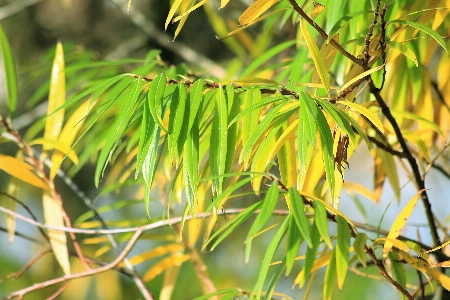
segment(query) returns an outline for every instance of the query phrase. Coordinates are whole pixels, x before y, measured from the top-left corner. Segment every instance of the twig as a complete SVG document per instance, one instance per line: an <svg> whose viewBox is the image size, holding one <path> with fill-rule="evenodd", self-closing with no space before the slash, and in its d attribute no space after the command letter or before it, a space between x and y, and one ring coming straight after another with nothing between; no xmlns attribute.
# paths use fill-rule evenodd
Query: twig
<svg viewBox="0 0 450 300"><path fill-rule="evenodd" d="M384 143L379 141L375 138L370 136L367 138L379 148L382 149L387 152L398 157L405 158L406 156L404 153L393 149L393 148L388 145L384 144Z"/></svg>
<svg viewBox="0 0 450 300"><path fill-rule="evenodd" d="M130 252L143 231L138 229L131 238L128 242L126 246L119 256L112 262L104 266L95 269L91 269L86 271L67 275L54 279L34 284L26 288L12 293L5 298L7 299L12 299L16 297L19 299L22 299L24 295L34 291L60 283L75 279L77 279L102 273L111 269L118 265L126 256Z"/></svg>

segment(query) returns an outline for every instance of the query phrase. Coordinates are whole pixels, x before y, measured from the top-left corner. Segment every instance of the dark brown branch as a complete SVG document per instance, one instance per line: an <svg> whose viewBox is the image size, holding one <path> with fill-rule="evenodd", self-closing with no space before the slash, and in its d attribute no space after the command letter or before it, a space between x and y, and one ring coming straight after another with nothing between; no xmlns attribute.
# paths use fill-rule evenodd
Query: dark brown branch
<svg viewBox="0 0 450 300"><path fill-rule="evenodd" d="M370 136L367 138L379 148L395 156L403 158L407 158L406 157L405 153L395 150L388 145L384 144L383 142L379 141L375 138Z"/></svg>
<svg viewBox="0 0 450 300"><path fill-rule="evenodd" d="M319 26L304 12L302 8L301 9L295 0L289 0L289 2L297 13L304 19L326 40L328 39L328 36L323 29ZM347 51L337 42L333 39L331 39L329 43L335 47L338 51L355 63L362 66L363 64L363 60L358 58Z"/></svg>

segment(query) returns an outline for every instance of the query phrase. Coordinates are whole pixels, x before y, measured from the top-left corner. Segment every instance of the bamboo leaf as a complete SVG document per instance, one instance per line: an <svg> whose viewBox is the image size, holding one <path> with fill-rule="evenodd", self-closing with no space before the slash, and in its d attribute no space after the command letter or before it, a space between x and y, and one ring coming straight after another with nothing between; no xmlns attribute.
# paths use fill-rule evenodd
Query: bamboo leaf
<svg viewBox="0 0 450 300"><path fill-rule="evenodd" d="M299 274L295 280L295 283L299 284L299 287L302 289L311 272L316 261L316 257L317 253L320 243L320 235L315 222L310 226L311 240L312 247L307 247L306 252L305 259L302 271Z"/></svg>
<svg viewBox="0 0 450 300"><path fill-rule="evenodd" d="M323 240L327 245L331 250L333 247L329 236L327 219L327 215L326 210L324 206L321 202L318 201L314 201L313 204L314 208L315 222L318 231Z"/></svg>
<svg viewBox="0 0 450 300"><path fill-rule="evenodd" d="M300 28L303 35L308 48L314 62L315 67L321 81L324 86L328 96L330 95L330 83L328 75L328 71L326 67L325 62L314 40L308 31L304 23L300 17Z"/></svg>
<svg viewBox="0 0 450 300"><path fill-rule="evenodd" d="M186 261L190 259L190 255L179 253L177 252L161 260L155 264L145 273L143 277L143 281L146 282L153 280L156 276L160 274L166 270L174 266L180 266Z"/></svg>
<svg viewBox="0 0 450 300"><path fill-rule="evenodd" d="M180 138L182 130L183 123L185 119L186 97L186 91L184 87L183 83L180 82L172 96L169 120L169 129L168 127L170 133L169 138L169 154L171 158L175 153L176 157L176 167L180 166L179 165L180 157L184 144L184 140Z"/></svg>
<svg viewBox="0 0 450 300"><path fill-rule="evenodd" d="M430 28L418 23L406 20L393 20L388 22L388 24L391 23L396 23L412 27L417 29L429 35L446 51L447 55L449 55L448 49L446 48L446 44L443 38L435 31L434 31Z"/></svg>
<svg viewBox="0 0 450 300"><path fill-rule="evenodd" d="M269 282L269 284L264 296L263 300L269 300L273 299L272 295L273 295L275 288L284 269L285 269L286 265L285 261L283 261L278 267L274 274Z"/></svg>
<svg viewBox="0 0 450 300"><path fill-rule="evenodd" d="M286 256L286 276L289 276L291 272L297 255L301 244L303 240L297 225L295 221L291 219L288 230L288 236ZM309 232L309 227L308 230Z"/></svg>
<svg viewBox="0 0 450 300"><path fill-rule="evenodd" d="M341 87L340 92L342 92L344 91L353 84L362 79L368 76L373 73L382 69L385 67L385 64L384 64L377 67L373 68L358 75L348 81Z"/></svg>
<svg viewBox="0 0 450 300"><path fill-rule="evenodd" d="M164 127L162 119L162 103L167 80L166 81L166 77L163 72L162 74L156 76L153 80L151 84L147 94L147 98L149 102L149 106L150 112L154 120L163 131L168 132L168 130Z"/></svg>
<svg viewBox="0 0 450 300"><path fill-rule="evenodd" d="M357 11L359 12L354 12L346 15L339 19L333 26L328 34L328 38L326 42L329 43L332 38L337 34L342 27L344 25L354 18L364 14L373 13L372 11Z"/></svg>
<svg viewBox="0 0 450 300"><path fill-rule="evenodd" d="M187 137L185 148L183 155L183 162L184 176L187 199L191 209L191 213L194 213L194 202L197 197L198 172L199 158L199 138L198 117L195 117L195 120Z"/></svg>
<svg viewBox="0 0 450 300"><path fill-rule="evenodd" d="M384 133L384 128L382 123L378 117L371 111L365 107L359 104L353 102L347 101L339 101L336 103L339 103L347 106L351 108L366 117L380 132Z"/></svg>
<svg viewBox="0 0 450 300"><path fill-rule="evenodd" d="M362 265L366 268L366 261L365 244L367 240L367 235L364 233L359 233L361 232L357 233L353 246L355 253Z"/></svg>
<svg viewBox="0 0 450 300"><path fill-rule="evenodd" d="M154 126L153 130L150 134L149 138L150 144L142 166L143 177L146 184L145 190L146 194L144 200L146 208L147 215L149 216L149 192L152 186L153 181L156 171L157 167L157 163L156 159L157 157L157 153L161 129L157 126Z"/></svg>
<svg viewBox="0 0 450 300"><path fill-rule="evenodd" d="M2 61L3 69L5 76L6 85L7 93L7 107L9 115L13 114L16 109L17 105L18 97L18 87L16 69L14 60L8 40L5 34L1 25L0 26L0 51Z"/></svg>
<svg viewBox="0 0 450 300"><path fill-rule="evenodd" d="M48 188L47 184L33 172L33 168L32 166L17 158L0 154L0 170L4 171L10 175L20 180L42 189L47 190Z"/></svg>
<svg viewBox="0 0 450 300"><path fill-rule="evenodd" d="M349 263L348 259L349 251L350 237L350 233L349 226L345 219L338 215L336 216L337 226L337 232L336 255L336 262L337 280L338 288L342 289L346 276Z"/></svg>
<svg viewBox="0 0 450 300"><path fill-rule="evenodd" d="M210 160L211 176L220 176L213 179L212 183L213 195L218 197L222 192L223 176L225 172L225 168L227 153L227 143L228 139L227 134L228 134L227 127L227 116L228 114L227 105L222 85L220 86L216 93L215 102L215 110L210 143Z"/></svg>
<svg viewBox="0 0 450 300"><path fill-rule="evenodd" d="M349 123L351 118L351 117L345 114L340 110L335 107L326 101L325 101L321 99L316 99L317 103L321 106L339 127L342 131L347 134L352 142L353 144L355 141L355 135L352 128Z"/></svg>
<svg viewBox="0 0 450 300"><path fill-rule="evenodd" d="M49 229L48 234L53 252L59 264L63 270L66 275L70 273L70 265L67 246L66 232ZM43 194L43 205L44 217L46 225L58 226L59 227L64 227L64 221L63 216L64 212L59 202L51 196L49 192L45 191Z"/></svg>
<svg viewBox="0 0 450 300"><path fill-rule="evenodd" d="M317 120L317 124L319 129L321 144L324 163L326 176L329 185L331 197L334 199L335 197L335 189L334 170L335 164L334 166L333 144L333 140L329 126L322 112L316 107Z"/></svg>
<svg viewBox="0 0 450 300"><path fill-rule="evenodd" d="M257 0L247 8L238 19L239 24L242 26L253 21L260 16L278 2L280 1L278 0Z"/></svg>
<svg viewBox="0 0 450 300"><path fill-rule="evenodd" d="M64 54L62 44L58 42L53 63L50 85L47 113L51 113L63 105L65 101L65 82L64 59ZM64 110L62 109L55 113L51 116L46 118L45 124L44 139L47 140L57 140L59 136L63 124L64 116ZM44 145L43 150L51 150L51 146Z"/></svg>
<svg viewBox="0 0 450 300"><path fill-rule="evenodd" d="M152 141L151 138L155 131L157 127L156 122L152 119L149 106L149 101L144 101L143 108L143 112L140 130L140 136L138 148L136 168L135 179L137 179L144 163L146 157Z"/></svg>
<svg viewBox="0 0 450 300"><path fill-rule="evenodd" d="M202 0L182 13L178 16L176 18L172 19L172 23L174 23L179 21L184 18L187 18L188 15L195 10L210 0Z"/></svg>
<svg viewBox="0 0 450 300"><path fill-rule="evenodd" d="M261 230L271 217L274 210L278 201L279 193L278 186L277 182L273 182L268 191L264 200L263 199L263 204L261 210L252 225L247 235L245 249L245 262L248 263L250 257L250 253L253 239L255 234L256 234Z"/></svg>
<svg viewBox="0 0 450 300"><path fill-rule="evenodd" d="M247 156L254 145L249 141L256 142L257 138L256 137L251 140L250 141L250 137L253 137L254 133L258 127L258 122L260 114L260 109L256 108L249 113L243 115L242 122L242 144L244 149L240 158L240 162L244 161L245 166L249 165ZM246 111L261 102L261 93L259 89L248 89L245 93L242 110Z"/></svg>
<svg viewBox="0 0 450 300"><path fill-rule="evenodd" d="M172 5L166 18L165 25L165 30L167 30L167 28L172 19L183 0L175 0Z"/></svg>
<svg viewBox="0 0 450 300"><path fill-rule="evenodd" d="M418 66L418 62L416 56L413 51L410 50L407 46L402 43L401 43L394 41L387 41L386 43L391 47L401 52L401 53L412 61L413 61L416 66L417 68Z"/></svg>
<svg viewBox="0 0 450 300"><path fill-rule="evenodd" d="M411 214L415 207L418 201L420 194L425 190L421 190L412 198L397 217L392 226L387 237L387 240L383 248L383 257L386 258L392 247L393 243L389 239L395 240L399 236L400 232L406 223L407 220Z"/></svg>
<svg viewBox="0 0 450 300"><path fill-rule="evenodd" d="M203 83L201 79L199 79L194 82L189 91L188 98L188 103L190 104L189 115L189 122L187 131L189 133L192 127L199 110L202 103L203 95Z"/></svg>
<svg viewBox="0 0 450 300"><path fill-rule="evenodd" d="M307 244L309 248L313 248L313 242L310 234L308 221L306 216L302 197L300 195L295 188L290 187L289 190L289 196L290 202L291 212L299 230Z"/></svg>
<svg viewBox="0 0 450 300"><path fill-rule="evenodd" d="M257 297L258 299L261 295L263 287L269 268L271 262L275 253L275 252L279 245L284 234L291 219L290 215L288 215L281 224L276 232L272 238L266 250L261 266L257 281L254 288L250 298Z"/></svg>
<svg viewBox="0 0 450 300"><path fill-rule="evenodd" d="M332 298L333 291L336 281L337 277L336 268L336 258L337 246L332 252L327 268L325 272L324 282L323 293L323 299L326 300L331 300Z"/></svg>

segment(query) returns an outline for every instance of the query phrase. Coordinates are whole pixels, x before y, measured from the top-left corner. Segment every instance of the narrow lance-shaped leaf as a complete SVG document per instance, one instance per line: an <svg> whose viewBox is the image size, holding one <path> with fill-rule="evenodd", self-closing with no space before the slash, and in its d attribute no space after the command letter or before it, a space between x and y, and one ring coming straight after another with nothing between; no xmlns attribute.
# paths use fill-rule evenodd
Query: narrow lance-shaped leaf
<svg viewBox="0 0 450 300"><path fill-rule="evenodd" d="M347 101L339 101L336 103L339 103L347 106L351 108L364 116L374 125L375 125L380 132L384 133L384 128L382 123L378 117L371 111L365 107L359 104L353 102Z"/></svg>
<svg viewBox="0 0 450 300"><path fill-rule="evenodd" d="M201 106L203 97L203 84L201 79L197 79L192 85L189 91L188 98L188 102L190 106L189 113L189 117L188 132L190 132L191 128L193 125L195 119Z"/></svg>
<svg viewBox="0 0 450 300"><path fill-rule="evenodd" d="M312 240L310 234L308 221L305 213L304 208L303 200L299 193L292 186L289 190L289 195L291 211L298 228L306 242L309 248L313 248Z"/></svg>
<svg viewBox="0 0 450 300"><path fill-rule="evenodd" d="M279 191L277 182L274 181L270 187L263 202L263 204L260 212L253 223L247 235L245 249L245 262L248 263L249 259L252 242L254 235L258 233L268 221L272 215L278 201Z"/></svg>
<svg viewBox="0 0 450 300"><path fill-rule="evenodd" d="M417 68L418 66L418 61L414 52L405 45L402 43L401 43L394 41L387 41L386 44L395 49L401 52L401 53L412 61L413 61L416 66Z"/></svg>
<svg viewBox="0 0 450 300"><path fill-rule="evenodd" d="M157 127L156 123L152 118L149 107L149 101L144 101L143 108L143 112L140 130L140 137L137 156L136 168L135 179L137 179L142 168L142 166L147 155L150 145L152 141L150 139L154 131L155 127Z"/></svg>
<svg viewBox="0 0 450 300"><path fill-rule="evenodd" d="M2 61L3 68L5 76L6 85L7 93L7 103L8 113L11 115L15 110L17 105L18 95L18 89L16 69L14 60L7 37L6 36L1 25L0 26L0 49Z"/></svg>
<svg viewBox="0 0 450 300"><path fill-rule="evenodd" d="M227 130L227 117L228 113L225 94L221 85L216 93L215 102L214 121L213 119L210 146L210 160L211 176L220 176L213 179L212 182L213 195L216 196L220 195L222 191L223 179L225 168L227 152L228 131Z"/></svg>
<svg viewBox="0 0 450 300"><path fill-rule="evenodd" d="M337 276L336 273L336 256L337 248L334 248L332 252L331 257L325 272L323 291L323 299L326 300L331 300L332 298L332 294L336 281Z"/></svg>
<svg viewBox="0 0 450 300"><path fill-rule="evenodd" d="M70 265L68 253L67 244L66 233L62 231L58 231L49 229L48 232L49 237L51 246L55 256L59 264L63 270L66 275L70 273ZM58 226L59 227L64 227L63 211L60 203L55 199L51 196L49 192L45 191L43 194L43 205L44 217L46 225Z"/></svg>
<svg viewBox="0 0 450 300"><path fill-rule="evenodd" d="M250 138L255 131L257 127L260 114L260 108L258 108L243 116L242 121L242 144L245 150L249 151L248 146ZM243 105L242 109L245 110L251 107L255 104L261 102L261 93L259 89L248 89L245 93ZM248 164L248 159L246 154L247 152L243 150L240 161L244 160L246 167Z"/></svg>
<svg viewBox="0 0 450 300"><path fill-rule="evenodd" d="M302 238L296 222L291 218L291 219L288 230L288 237L286 257L286 276L289 276L291 272L301 244L303 242L303 238Z"/></svg>
<svg viewBox="0 0 450 300"><path fill-rule="evenodd" d="M383 248L383 257L386 258L391 249L393 245L388 239L395 239L399 236L400 232L406 223L407 220L411 214L415 207L421 194L425 190L420 190L408 203L397 217L392 226L387 237L387 240Z"/></svg>
<svg viewBox="0 0 450 300"><path fill-rule="evenodd" d="M280 225L278 229L272 238L266 250L265 255L262 262L261 267L258 278L253 291L251 295L251 299L256 296L258 300L261 295L263 286L271 263L276 250L280 244L282 238L286 230L290 220L289 214Z"/></svg>
<svg viewBox="0 0 450 300"><path fill-rule="evenodd" d="M241 26L251 22L257 18L271 7L276 4L279 0L257 0L249 6L242 14L238 19L239 23Z"/></svg>
<svg viewBox="0 0 450 300"><path fill-rule="evenodd" d="M337 232L336 255L336 264L337 278L337 282L339 289L342 289L345 280L349 262L348 262L350 238L350 233L349 226L345 219L338 215L336 216L337 226Z"/></svg>
<svg viewBox="0 0 450 300"><path fill-rule="evenodd" d="M59 41L56 47L55 57L53 63L50 85L49 97L48 102L47 114L51 113L64 104L65 100L65 83L64 60L64 54L62 45ZM49 140L56 140L60 133L63 124L64 116L64 109L58 111L58 112L47 118L45 122L44 139ZM52 148L45 144L43 147L44 150L51 150Z"/></svg>
<svg viewBox="0 0 450 300"><path fill-rule="evenodd" d="M328 95L330 95L330 83L328 75L328 71L326 67L325 62L314 40L308 31L304 23L300 17L300 27L308 48L314 62L315 67L320 78L323 84Z"/></svg>
<svg viewBox="0 0 450 300"><path fill-rule="evenodd" d="M299 284L299 287L302 288L306 282L309 276L315 262L317 253L320 243L320 235L317 228L315 221L310 227L311 239L312 247L307 247L306 252L305 259L302 271L299 274L295 280L295 283Z"/></svg>
<svg viewBox="0 0 450 300"><path fill-rule="evenodd" d="M363 266L366 267L366 261L365 244L367 240L367 235L364 233L358 232L360 233L357 233L355 240L353 244L353 247L356 255Z"/></svg>
<svg viewBox="0 0 450 300"><path fill-rule="evenodd" d="M183 123L185 119L186 97L186 91L183 83L179 83L176 90L172 95L169 122L169 154L171 157L175 155L176 166L178 167L180 159L181 151L177 150L182 149L184 140L180 140L180 137L182 130ZM180 142L180 146L178 145Z"/></svg>
<svg viewBox="0 0 450 300"><path fill-rule="evenodd" d="M198 121L198 117L196 117L191 130L188 134L183 155L183 163L185 186L187 196L187 200L191 209L191 213L194 213L194 202L197 196L198 173L199 155L199 136Z"/></svg>
<svg viewBox="0 0 450 300"><path fill-rule="evenodd" d="M315 218L315 223L319 233L323 240L327 245L330 249L333 248L329 235L328 227L327 216L326 210L323 204L318 201L313 202Z"/></svg>
<svg viewBox="0 0 450 300"><path fill-rule="evenodd" d="M164 73L156 76L153 80L148 91L147 96L149 102L149 106L150 112L152 116L155 121L164 131L168 132L168 130L164 127L162 119L162 102L166 85L166 77Z"/></svg>
<svg viewBox="0 0 450 300"><path fill-rule="evenodd" d="M342 27L344 25L350 21L352 19L363 14L372 13L372 11L357 11L359 12L354 12L342 17L342 18L337 21L333 26L328 35L327 43L332 39L335 34L339 32L339 31Z"/></svg>
<svg viewBox="0 0 450 300"><path fill-rule="evenodd" d="M0 170L4 171L10 175L20 180L28 183L42 189L46 190L49 188L44 181L36 175L33 171L33 167L22 160L15 157L8 156L0 154Z"/></svg>

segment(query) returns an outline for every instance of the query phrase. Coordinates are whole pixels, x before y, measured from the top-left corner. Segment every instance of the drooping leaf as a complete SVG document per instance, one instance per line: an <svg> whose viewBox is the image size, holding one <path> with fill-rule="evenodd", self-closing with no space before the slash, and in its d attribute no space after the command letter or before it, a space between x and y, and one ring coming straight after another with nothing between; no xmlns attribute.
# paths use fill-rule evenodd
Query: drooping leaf
<svg viewBox="0 0 450 300"><path fill-rule="evenodd" d="M188 103L190 104L189 115L189 122L187 131L189 133L193 125L195 119L198 113L202 103L203 95L203 84L201 79L197 79L192 85L189 91L188 98Z"/></svg>
<svg viewBox="0 0 450 300"><path fill-rule="evenodd" d="M349 262L349 258L348 257L349 253L350 235L350 231L348 223L341 216L337 215L336 217L337 225L337 232L336 255L336 262L337 280L338 288L342 289L345 280Z"/></svg>
<svg viewBox="0 0 450 300"><path fill-rule="evenodd" d="M288 238L286 256L286 276L289 276L291 272L301 244L303 241L303 239L301 235L295 220L291 219L288 230ZM308 230L309 232L309 227Z"/></svg>
<svg viewBox="0 0 450 300"><path fill-rule="evenodd" d="M245 25L253 21L269 9L279 1L280 0L257 0L249 6L242 14L239 18L238 20L240 25Z"/></svg>
<svg viewBox="0 0 450 300"><path fill-rule="evenodd" d="M301 271L295 280L295 283L299 284L299 287L302 288L306 282L315 263L316 259L317 252L320 244L320 235L315 222L310 226L311 240L312 247L307 248L303 267Z"/></svg>
<svg viewBox="0 0 450 300"><path fill-rule="evenodd" d="M152 142L151 138L152 138L157 127L156 123L153 119L151 115L149 106L149 101L144 101L143 108L143 112L140 130L140 136L138 148L136 167L135 179L137 179L142 168L145 159L146 159L148 151Z"/></svg>
<svg viewBox="0 0 450 300"><path fill-rule="evenodd" d="M162 119L162 103L167 80L165 74L163 73L156 76L153 80L151 84L147 94L147 98L149 102L149 106L150 112L155 122L166 132L169 131L164 127Z"/></svg>
<svg viewBox="0 0 450 300"><path fill-rule="evenodd" d="M187 137L185 148L183 155L183 164L184 176L187 199L191 208L191 213L193 213L194 202L197 197L198 172L199 156L199 138L198 117L195 117L195 120Z"/></svg>
<svg viewBox="0 0 450 300"><path fill-rule="evenodd" d="M17 77L14 59L12 54L8 40L5 34L1 25L0 26L0 51L5 78L7 93L7 102L8 114L11 115L15 110L17 106L18 96L18 88Z"/></svg>
<svg viewBox="0 0 450 300"><path fill-rule="evenodd" d="M183 123L185 119L186 100L186 91L184 85L180 82L172 96L169 120L169 154L171 158L175 154L176 167L178 167L180 159L181 151L184 145L184 141L180 138L182 130Z"/></svg>
<svg viewBox="0 0 450 300"><path fill-rule="evenodd" d="M165 25L165 30L167 30L167 28L172 19L181 3L184 0L175 0L172 5L166 18Z"/></svg>
<svg viewBox="0 0 450 300"><path fill-rule="evenodd" d="M443 38L435 31L434 31L428 27L423 25L422 24L407 20L401 20L397 19L399 20L393 20L388 22L388 24L391 23L396 23L409 26L417 29L429 35L446 51L447 55L449 55L448 49L446 48L446 44Z"/></svg>
<svg viewBox="0 0 450 300"><path fill-rule="evenodd" d="M48 148L52 148L66 154L71 159L73 163L78 164L78 157L75 152L71 151L72 150L70 146L62 143L57 140L49 140L42 138L37 138L29 143L29 145L42 145Z"/></svg>
<svg viewBox="0 0 450 300"><path fill-rule="evenodd" d="M248 163L247 153L249 153L252 148L253 144L250 143L250 139L256 130L261 110L257 108L247 114L244 114L242 120L242 144L244 149L241 156L240 161L244 161L244 163L247 167ZM253 107L257 104L261 102L261 93L259 89L248 89L245 93L242 109L245 111ZM256 139L252 139L252 141L256 142Z"/></svg>
<svg viewBox="0 0 450 300"><path fill-rule="evenodd" d="M48 234L53 252L59 264L66 275L70 273L70 265L67 245L66 232L49 229ZM62 204L55 199L48 191L44 191L43 196L43 205L44 217L46 225L58 226L59 227L64 227L63 210L61 206Z"/></svg>
<svg viewBox="0 0 450 300"><path fill-rule="evenodd" d="M425 190L421 190L414 196L402 210L400 214L398 215L391 228L387 237L387 240L383 248L383 257L386 258L391 249L393 245L388 239L396 239L399 235L405 224L415 207L421 194Z"/></svg>
<svg viewBox="0 0 450 300"><path fill-rule="evenodd" d="M418 62L416 56L413 51L405 45L402 43L401 43L394 41L389 41L385 42L391 47L401 52L401 53L412 61L413 61L416 66L417 68L418 66Z"/></svg>
<svg viewBox="0 0 450 300"><path fill-rule="evenodd" d="M380 132L384 133L384 128L381 121L380 120L374 113L365 107L359 104L353 102L347 101L340 101L336 102L347 106L351 108L361 114L365 116Z"/></svg>
<svg viewBox="0 0 450 300"><path fill-rule="evenodd" d="M48 188L47 184L39 177L32 171L34 170L32 166L17 158L0 154L0 170L4 171L10 175L20 180L28 183L42 189L47 190Z"/></svg>
<svg viewBox="0 0 450 300"><path fill-rule="evenodd" d="M203 5L210 0L202 0L200 1L182 13L178 16L173 19L172 18L172 23L178 22L179 21L183 19L186 19L189 14L198 8Z"/></svg>
<svg viewBox="0 0 450 300"><path fill-rule="evenodd" d="M392 250L389 254L389 259L391 263L391 267L394 279L398 282L398 284L404 288L406 288L406 276L405 267L402 261L400 263L401 259L397 252L393 251ZM405 295L401 294L401 299L407 299Z"/></svg>
<svg viewBox="0 0 450 300"><path fill-rule="evenodd" d="M358 232L356 236L355 240L353 244L353 247L356 255L363 266L366 267L366 261L365 244L367 240L367 235L364 233Z"/></svg>
<svg viewBox="0 0 450 300"><path fill-rule="evenodd" d="M372 11L358 11L346 15L339 19L333 26L328 35L327 43L337 34L342 27L344 25L354 18L364 14L372 13Z"/></svg>
<svg viewBox="0 0 450 300"><path fill-rule="evenodd" d="M58 42L53 63L50 85L47 114L50 114L63 105L65 101L65 87L64 54L62 44ZM64 110L62 109L46 118L45 124L44 139L47 140L57 140L59 136L63 124L64 116ZM50 150L53 148L47 145L43 145L43 150Z"/></svg>
<svg viewBox="0 0 450 300"><path fill-rule="evenodd" d="M177 252L176 252L171 255L161 260L155 264L145 273L143 277L143 281L146 282L150 281L163 272L168 269L174 266L181 266L181 264L190 259L190 255L185 254Z"/></svg>
<svg viewBox="0 0 450 300"><path fill-rule="evenodd" d="M330 95L330 83L328 75L328 70L326 69L325 62L314 40L308 31L304 23L300 17L300 28L304 37L307 46L314 62L315 67L328 95Z"/></svg>
<svg viewBox="0 0 450 300"><path fill-rule="evenodd" d="M212 126L210 145L210 160L211 176L220 176L213 179L212 183L213 195L217 196L222 193L223 177L225 171L225 167L227 155L227 144L228 140L227 119L228 112L227 108L227 104L222 86L220 86L216 93L215 102L214 118Z"/></svg>
<svg viewBox="0 0 450 300"><path fill-rule="evenodd" d="M323 299L326 300L331 300L332 298L332 294L334 287L336 283L337 276L336 269L336 258L337 246L332 252L328 265L325 272L324 282L323 293Z"/></svg>
<svg viewBox="0 0 450 300"><path fill-rule="evenodd" d="M294 219L297 226L308 246L308 247L312 248L313 246L311 236L310 234L308 221L305 212L304 207L303 200L295 188L290 187L289 190L289 195L291 210Z"/></svg>
<svg viewBox="0 0 450 300"><path fill-rule="evenodd" d="M260 231L268 221L272 215L278 201L279 191L277 182L273 182L268 191L264 200L263 199L263 204L261 210L252 225L247 235L245 247L245 262L248 263L250 257L250 253L253 239L254 235Z"/></svg>
<svg viewBox="0 0 450 300"><path fill-rule="evenodd" d="M331 250L333 247L329 236L327 215L326 210L323 204L318 201L314 201L313 204L314 207L315 223L318 231L323 240Z"/></svg>
<svg viewBox="0 0 450 300"><path fill-rule="evenodd" d="M273 299L272 296L279 280L284 269L285 269L286 265L285 261L283 261L277 268L277 269L273 275L269 282L268 287L265 293L263 300L269 300Z"/></svg>
<svg viewBox="0 0 450 300"><path fill-rule="evenodd" d="M360 74L349 80L341 87L340 91L342 92L344 91L353 84L371 74L375 72L380 70L386 66L384 64L377 67L371 69Z"/></svg>
<svg viewBox="0 0 450 300"><path fill-rule="evenodd" d="M263 287L269 268L270 264L272 260L276 250L280 244L281 240L284 235L290 220L289 214L280 225L278 229L272 238L267 248L263 259L258 277L255 286L251 295L252 299L255 295L258 299L261 295Z"/></svg>

